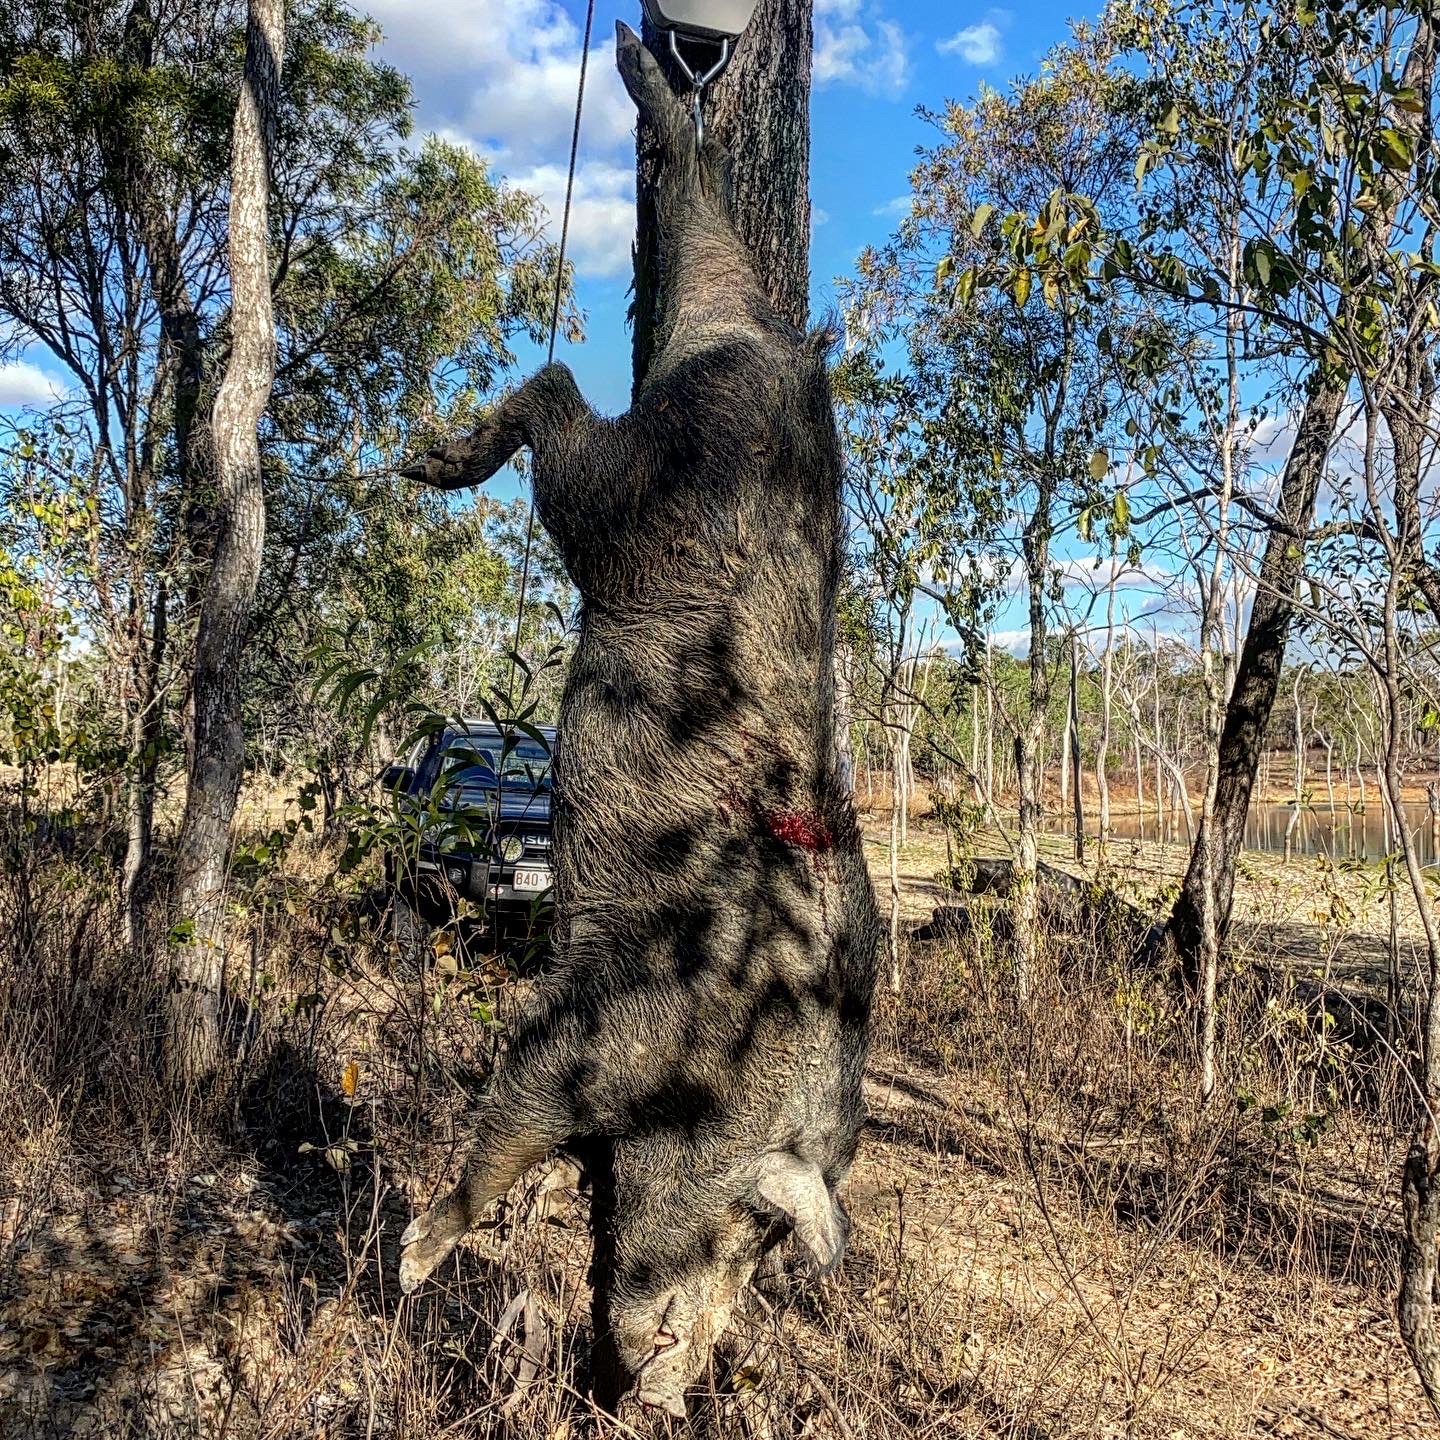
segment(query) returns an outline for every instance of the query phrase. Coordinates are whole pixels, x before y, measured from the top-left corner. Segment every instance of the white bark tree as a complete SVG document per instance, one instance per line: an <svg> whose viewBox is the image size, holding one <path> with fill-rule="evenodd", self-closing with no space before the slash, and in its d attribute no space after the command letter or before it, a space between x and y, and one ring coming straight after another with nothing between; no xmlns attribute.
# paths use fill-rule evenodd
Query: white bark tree
<svg viewBox="0 0 1440 1440"><path fill-rule="evenodd" d="M221 1049L221 1003L224 980L224 902L230 831L243 769L245 742L241 711L241 662L263 555L266 515L257 428L271 396L277 358L269 257L269 197L285 37L284 0L249 0L244 73L233 127L229 221L232 349L212 412L217 501L213 559L202 598L193 683L194 731L185 810L178 843L172 962L173 980L168 1039L171 1069L192 1082L205 1079L215 1068Z"/></svg>

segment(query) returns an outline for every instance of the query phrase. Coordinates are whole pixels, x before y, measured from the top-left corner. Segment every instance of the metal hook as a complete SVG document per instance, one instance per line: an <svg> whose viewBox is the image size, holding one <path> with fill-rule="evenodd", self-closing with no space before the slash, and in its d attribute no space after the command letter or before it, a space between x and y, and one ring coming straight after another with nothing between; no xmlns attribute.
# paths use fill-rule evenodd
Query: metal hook
<svg viewBox="0 0 1440 1440"><path fill-rule="evenodd" d="M692 119L696 135L697 151L703 148L704 124L702 105L703 93L708 84L718 76L730 59L730 40L727 36L720 39L720 55L716 62L702 74L697 75L686 60L680 50L678 32L674 29L669 29L669 47L672 55L681 72L690 82L693 88L692 99Z"/></svg>

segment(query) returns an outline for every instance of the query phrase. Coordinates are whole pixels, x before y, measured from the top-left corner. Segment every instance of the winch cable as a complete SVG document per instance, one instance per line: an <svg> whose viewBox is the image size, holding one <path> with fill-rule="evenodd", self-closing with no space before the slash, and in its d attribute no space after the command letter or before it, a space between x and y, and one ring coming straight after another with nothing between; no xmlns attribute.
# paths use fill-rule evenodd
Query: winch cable
<svg viewBox="0 0 1440 1440"><path fill-rule="evenodd" d="M583 38L574 118L551 318L547 364L554 363L564 283L566 255L576 173L590 45L595 11L595 0L589 0ZM516 703L515 684L535 532L535 507L532 499L528 513L519 586L507 698L507 723L513 723Z"/></svg>

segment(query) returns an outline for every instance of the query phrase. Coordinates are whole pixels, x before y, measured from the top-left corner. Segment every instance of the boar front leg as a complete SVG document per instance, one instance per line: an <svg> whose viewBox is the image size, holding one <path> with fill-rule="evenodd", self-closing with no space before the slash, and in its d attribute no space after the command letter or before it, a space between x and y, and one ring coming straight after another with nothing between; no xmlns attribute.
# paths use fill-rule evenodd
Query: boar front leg
<svg viewBox="0 0 1440 1440"><path fill-rule="evenodd" d="M548 461L582 457L596 433L613 431L614 426L594 413L582 396L569 369L560 363L548 364L498 404L468 437L433 448L419 461L401 470L402 476L445 490L475 486L489 479L522 448L529 448L537 457L537 471Z"/></svg>
<svg viewBox="0 0 1440 1440"><path fill-rule="evenodd" d="M401 1235L400 1284L403 1293L412 1293L447 1258L460 1239L477 1225L486 1206L506 1193L516 1181L568 1138L574 1123L563 1105L547 1105L544 1098L552 1089L549 1077L526 1074L521 1078L536 1085L527 1093L514 1084L502 1084L481 1102L474 1141L460 1184L444 1201L414 1219Z"/></svg>

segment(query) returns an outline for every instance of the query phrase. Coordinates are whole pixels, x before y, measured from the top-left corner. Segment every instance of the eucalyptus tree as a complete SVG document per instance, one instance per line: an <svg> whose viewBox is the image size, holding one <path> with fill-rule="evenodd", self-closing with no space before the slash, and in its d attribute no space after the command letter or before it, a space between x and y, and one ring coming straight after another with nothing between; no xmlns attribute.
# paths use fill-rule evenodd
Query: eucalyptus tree
<svg viewBox="0 0 1440 1440"><path fill-rule="evenodd" d="M1108 280L1123 275L1142 290L1186 302L1191 271L1205 275L1200 301L1187 311L1191 323L1207 340L1188 364L1181 400L1189 443L1149 451L1163 493L1138 523L1155 525L1190 580L1198 622L1196 651L1204 701L1205 775L1192 869L1197 878L1197 925L1184 944L1187 970L1198 992L1202 1060L1201 1091L1207 1099L1216 1090L1216 993L1223 922L1217 899L1218 847L1212 842L1221 805L1222 740L1231 675L1225 652L1224 606L1238 575L1233 532L1248 519L1235 513L1247 474L1248 442L1256 422L1247 416L1244 400L1255 379L1253 299L1254 267L1246 265L1247 242L1277 226L1273 208L1246 209L1243 153L1257 108L1254 92L1255 46L1206 38L1189 49L1174 43L1172 55L1157 38L1184 21L1123 4L1111 13L1116 39L1142 50L1148 62L1127 97L1162 140L1139 146L1135 175L1141 190L1135 231L1114 241L1102 272ZM1179 106L1157 74L1156 55L1189 83L1206 113L1220 118L1210 165L1187 165L1167 143L1180 133Z"/></svg>
<svg viewBox="0 0 1440 1440"><path fill-rule="evenodd" d="M1312 5L1301 1L1263 8L1237 3L1201 11L1135 8L1123 23L1149 76L1147 100L1154 133L1137 169L1148 185L1157 169L1167 173L1149 208L1144 245L1115 259L1115 269L1212 311L1244 334L1247 356L1276 355L1297 399L1291 444L1270 514L1250 617L1220 735L1218 781L1170 924L1186 960L1212 953L1229 917L1236 860L1293 623L1307 609L1347 643L1358 643L1376 681L1381 713L1380 780L1388 805L1398 807L1405 691L1415 671L1407 655L1418 603L1431 616L1440 594L1422 491L1433 411L1437 213L1434 135L1436 60L1433 10L1427 3ZM1407 1239L1400 1307L1402 1332L1433 1404L1440 1405L1440 1349L1431 1306L1440 1231L1440 1014L1440 945L1409 831L1399 823L1393 828L1424 920L1431 981L1422 1049L1420 1117L1405 1170ZM1234 285L1233 240L1223 269L1195 238L1178 197L1196 185L1220 191L1238 225L1241 290ZM1330 553L1311 570L1308 608L1302 586L1317 541L1358 544L1364 553L1337 572ZM1336 444L1352 404L1364 436L1359 459ZM1348 500L1347 470L1357 472L1357 501ZM1389 455L1380 457L1381 426L1389 433Z"/></svg>
<svg viewBox="0 0 1440 1440"><path fill-rule="evenodd" d="M1405 1230L1398 1308L1401 1332L1432 1405L1440 1412L1440 1343L1435 1328L1434 1297L1440 1262L1440 1011L1440 929L1433 908L1433 875L1423 870L1418 841L1405 811L1405 768L1413 757L1413 715L1421 713L1421 732L1440 724L1440 687L1435 677L1436 615L1418 580L1426 560L1414 561L1409 547L1423 544L1433 553L1437 540L1433 511L1418 535L1408 529L1412 522L1404 472L1409 460L1401 445L1382 446L1383 424L1378 404L1366 405L1354 474L1340 477L1332 515L1315 545L1316 598L1306 618L1309 643L1332 654L1345 677L1345 702L1374 707L1375 768L1387 832L1385 867L1392 919L1391 996L1402 1014L1409 1008L1402 998L1414 983L1401 956L1397 923L1398 885L1408 885L1418 919L1425 965L1421 993L1416 1118L1402 1173ZM1436 443L1433 422L1425 449L1432 465Z"/></svg>
<svg viewBox="0 0 1440 1440"><path fill-rule="evenodd" d="M228 275L232 299L229 351L213 405L210 437L215 484L206 579L201 599L192 686L194 721L185 808L176 849L175 907L189 931L173 951L168 1057L173 1069L190 1081L207 1077L220 1059L220 1012L224 975L223 920L232 821L245 759L240 667L264 550L265 500L258 431L274 385L277 351L269 256L269 204L286 37L284 0L248 0L245 63L232 133L228 217Z"/></svg>
<svg viewBox="0 0 1440 1440"><path fill-rule="evenodd" d="M985 497L963 495L952 486L953 444L964 439L933 409L932 397L910 372L889 372L882 356L857 343L834 370L833 387L848 456L845 499L851 520L857 593L869 621L863 654L875 671L867 690L873 714L888 742L891 777L889 844L890 904L890 977L892 989L900 988L898 853L905 834L911 740L921 698L915 684L917 659L941 620L952 624L964 638L968 667L973 674L980 664L980 628L989 611L990 585L986 567L970 541L998 523L998 516L984 514Z"/></svg>
<svg viewBox="0 0 1440 1440"><path fill-rule="evenodd" d="M1038 76L928 114L941 136L912 173L912 212L888 246L863 254L848 296L850 310L905 353L907 369L947 443L948 473L934 491L937 505L965 505L982 521L968 538L972 558L981 548L996 591L1017 572L1026 601L1029 638L1029 688L1014 734L1018 792L1017 914L1022 987L1035 934L1040 784L1039 761L1050 707L1051 615L1064 596L1055 541L1069 531L1087 545L1100 525L1127 533L1127 501L1115 495L1110 459L1123 445L1116 400L1165 359L1172 343L1162 315L1130 307L1097 276L1102 246L1112 227L1125 223L1136 146L1121 98L1131 81L1113 66L1113 47L1105 30L1078 27L1073 42L1051 53ZM941 557L953 570L962 557Z"/></svg>
<svg viewBox="0 0 1440 1440"><path fill-rule="evenodd" d="M47 453L76 452L63 481L93 505L97 521L86 621L114 673L113 693L123 714L130 839L125 873L131 936L138 941L157 774L163 754L184 736L190 653L213 538L216 494L207 419L232 336L226 256L229 134L243 48L242 5L118 0L75 8L24 0L0 13L0 340L7 352L37 346L67 378L56 413L65 431ZM423 445L451 411L475 407L510 361L510 337L546 327L557 260L533 198L501 186L467 150L433 140L407 151L410 96L405 78L374 59L375 27L333 0L301 0L288 8L289 60L280 94L268 239L278 348L274 396L260 437L275 561L255 629L284 608L270 603L283 581L301 581L315 515L337 497L359 498L390 456Z"/></svg>
<svg viewBox="0 0 1440 1440"><path fill-rule="evenodd" d="M1139 98L1151 133L1137 160L1144 225L1138 244L1114 247L1108 271L1202 312L1251 367L1263 360L1272 366L1274 400L1288 412L1293 435L1273 505L1223 479L1219 462L1201 488L1213 497L1227 483L1235 502L1260 519L1266 533L1250 615L1224 716L1213 815L1203 823L1170 929L1191 974L1196 976L1208 925L1223 938L1233 895L1235 863L1304 570L1309 538L1339 423L1356 373L1356 348L1375 345L1394 271L1391 246L1414 251L1416 206L1424 203L1415 175L1433 80L1427 16L1387 4L1311 8L1303 2L1263 8L1237 2L1203 10L1121 7L1114 23L1146 76Z"/></svg>

